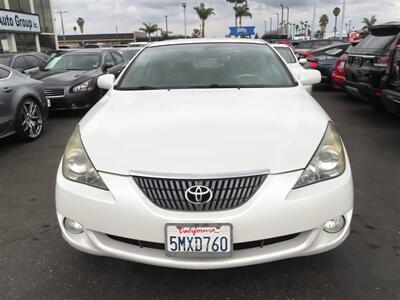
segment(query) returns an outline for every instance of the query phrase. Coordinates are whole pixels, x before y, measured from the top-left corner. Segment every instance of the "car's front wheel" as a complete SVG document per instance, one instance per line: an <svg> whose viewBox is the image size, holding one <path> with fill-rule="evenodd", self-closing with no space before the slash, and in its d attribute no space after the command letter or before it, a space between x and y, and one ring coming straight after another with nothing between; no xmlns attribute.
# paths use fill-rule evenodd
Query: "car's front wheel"
<svg viewBox="0 0 400 300"><path fill-rule="evenodd" d="M36 139L41 135L43 128L43 122L44 122L42 110L39 104L33 99L28 98L21 101L21 102L18 108L16 121L15 125L16 135L17 139L21 141L32 141Z"/></svg>

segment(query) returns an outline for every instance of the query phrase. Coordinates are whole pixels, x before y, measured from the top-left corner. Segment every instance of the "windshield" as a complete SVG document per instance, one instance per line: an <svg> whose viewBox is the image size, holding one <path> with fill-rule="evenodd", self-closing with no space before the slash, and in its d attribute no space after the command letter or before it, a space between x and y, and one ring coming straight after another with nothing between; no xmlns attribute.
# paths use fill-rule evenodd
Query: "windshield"
<svg viewBox="0 0 400 300"><path fill-rule="evenodd" d="M286 62L286 63L290 64L295 63L297 62L295 57L290 49L291 48L285 47L276 47L275 49L283 58Z"/></svg>
<svg viewBox="0 0 400 300"><path fill-rule="evenodd" d="M67 54L60 56L55 57L46 65L45 70L89 70L94 69L99 67L100 63L100 59L101 57L99 53L75 53L73 54Z"/></svg>
<svg viewBox="0 0 400 300"><path fill-rule="evenodd" d="M289 87L297 85L287 68L271 48L262 44L212 43L193 44L165 46L145 48L126 71L115 89L133 90L138 89L158 89L191 88L256 87Z"/></svg>
<svg viewBox="0 0 400 300"><path fill-rule="evenodd" d="M10 66L11 62L11 57L7 56L2 56L4 57L0 57L0 64L8 66Z"/></svg>

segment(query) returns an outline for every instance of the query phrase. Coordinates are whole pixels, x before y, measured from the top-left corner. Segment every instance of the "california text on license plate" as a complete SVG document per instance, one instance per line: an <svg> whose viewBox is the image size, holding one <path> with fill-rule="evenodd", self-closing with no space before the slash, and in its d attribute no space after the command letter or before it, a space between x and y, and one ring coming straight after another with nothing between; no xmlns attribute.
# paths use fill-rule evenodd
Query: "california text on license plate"
<svg viewBox="0 0 400 300"><path fill-rule="evenodd" d="M189 257L227 257L232 255L232 228L231 224L166 224L166 256Z"/></svg>

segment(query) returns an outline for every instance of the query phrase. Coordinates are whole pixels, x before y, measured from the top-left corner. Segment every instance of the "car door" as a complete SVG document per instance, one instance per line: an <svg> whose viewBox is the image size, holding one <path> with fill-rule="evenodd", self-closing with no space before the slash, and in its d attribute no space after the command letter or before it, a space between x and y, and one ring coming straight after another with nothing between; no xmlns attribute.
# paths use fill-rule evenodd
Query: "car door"
<svg viewBox="0 0 400 300"><path fill-rule="evenodd" d="M33 55L26 55L25 58L27 60L29 65L28 64L29 69L28 69L23 72L27 75L30 75L35 72L39 71L39 70L44 68L45 64L45 62Z"/></svg>
<svg viewBox="0 0 400 300"><path fill-rule="evenodd" d="M114 67L116 64L116 63L111 53L112 52L105 52L103 60L103 64L102 69L104 73L110 68Z"/></svg>
<svg viewBox="0 0 400 300"><path fill-rule="evenodd" d="M127 64L126 65L125 58L119 53L114 51L110 53L112 54L112 55L116 64L114 67L109 69L108 73L113 74L116 76L114 77L118 77L122 71L123 71Z"/></svg>
<svg viewBox="0 0 400 300"><path fill-rule="evenodd" d="M10 70L0 67L0 135L7 129L12 119L11 111L12 109L12 101L14 92L16 87L12 83L11 79L12 73Z"/></svg>

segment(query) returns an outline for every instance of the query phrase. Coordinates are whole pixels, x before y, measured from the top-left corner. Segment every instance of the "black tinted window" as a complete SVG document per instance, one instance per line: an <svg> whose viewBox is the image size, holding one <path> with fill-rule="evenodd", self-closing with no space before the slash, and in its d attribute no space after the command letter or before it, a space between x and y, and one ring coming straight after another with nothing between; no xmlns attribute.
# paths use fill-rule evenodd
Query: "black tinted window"
<svg viewBox="0 0 400 300"><path fill-rule="evenodd" d="M13 68L20 71L23 70L27 69L27 65L28 65L24 57L20 56L15 59L13 64Z"/></svg>
<svg viewBox="0 0 400 300"><path fill-rule="evenodd" d="M0 67L0 79L2 79L6 78L10 75L10 71L9 71L5 69Z"/></svg>
<svg viewBox="0 0 400 300"><path fill-rule="evenodd" d="M350 50L349 49L349 53L358 53L356 52L368 53L383 52L388 51L393 42L394 42L396 35L385 35L381 36L375 35L370 34L370 35L363 39L357 46Z"/></svg>
<svg viewBox="0 0 400 300"><path fill-rule="evenodd" d="M30 68L44 67L44 62L38 58L34 56L30 55L24 57L27 59Z"/></svg>
<svg viewBox="0 0 400 300"><path fill-rule="evenodd" d="M7 66L11 66L12 57L6 56L0 56L0 64L6 65Z"/></svg>
<svg viewBox="0 0 400 300"><path fill-rule="evenodd" d="M104 57L104 64L108 64L115 65L115 62L111 54L112 53L107 52Z"/></svg>
<svg viewBox="0 0 400 300"><path fill-rule="evenodd" d="M116 52L113 52L111 53L114 59L116 64L120 64L120 63L124 62L124 58L120 54Z"/></svg>

